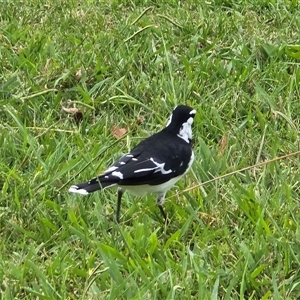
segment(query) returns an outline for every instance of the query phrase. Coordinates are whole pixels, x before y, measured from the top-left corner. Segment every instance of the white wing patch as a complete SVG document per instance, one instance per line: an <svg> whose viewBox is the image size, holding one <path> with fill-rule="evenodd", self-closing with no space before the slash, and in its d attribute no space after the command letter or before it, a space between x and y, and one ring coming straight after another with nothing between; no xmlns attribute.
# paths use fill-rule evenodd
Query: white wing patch
<svg viewBox="0 0 300 300"><path fill-rule="evenodd" d="M167 170L164 169L165 163L159 163L155 161L154 160L151 156L150 160L158 167L154 169L159 169L159 171L163 174L167 174L172 173L172 170L171 169Z"/></svg>
<svg viewBox="0 0 300 300"><path fill-rule="evenodd" d="M117 177L121 179L123 179L123 174L121 172L117 171L114 171L110 174L113 176Z"/></svg>
<svg viewBox="0 0 300 300"><path fill-rule="evenodd" d="M114 171L119 168L115 166L112 166L108 168L104 173L105 175L105 173L109 173Z"/></svg>
<svg viewBox="0 0 300 300"><path fill-rule="evenodd" d="M155 168L147 168L135 170L134 173L137 173L151 171L157 169L157 167L153 167Z"/></svg>
<svg viewBox="0 0 300 300"><path fill-rule="evenodd" d="M172 170L166 170L164 169L165 163L160 163L156 162L151 156L150 161L156 166L149 168L144 168L135 170L134 173L136 173L152 171L154 170L154 173L161 172L161 174L167 174L172 173Z"/></svg>

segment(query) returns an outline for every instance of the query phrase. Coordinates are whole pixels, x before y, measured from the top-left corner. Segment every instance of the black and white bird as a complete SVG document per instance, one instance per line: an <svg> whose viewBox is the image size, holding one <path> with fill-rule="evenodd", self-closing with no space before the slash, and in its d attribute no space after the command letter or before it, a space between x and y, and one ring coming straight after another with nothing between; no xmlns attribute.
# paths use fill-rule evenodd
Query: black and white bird
<svg viewBox="0 0 300 300"><path fill-rule="evenodd" d="M101 189L117 185L118 189L116 216L116 221L119 222L121 201L122 196L125 190L136 196L143 196L149 193L155 193L157 196L157 204L165 220L167 221L167 216L162 207L164 202L166 193L190 168L194 159L194 155L192 147L192 126L196 110L188 106L182 105L178 105L173 111L165 128L159 132L147 138L141 142L128 153L123 156L118 160L102 174L86 182L70 186L69 192L87 195Z"/></svg>

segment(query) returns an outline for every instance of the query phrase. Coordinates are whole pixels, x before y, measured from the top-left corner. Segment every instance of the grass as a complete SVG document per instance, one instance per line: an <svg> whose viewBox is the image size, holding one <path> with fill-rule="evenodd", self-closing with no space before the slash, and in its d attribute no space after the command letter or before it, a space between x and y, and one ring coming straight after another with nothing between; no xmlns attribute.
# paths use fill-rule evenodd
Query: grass
<svg viewBox="0 0 300 300"><path fill-rule="evenodd" d="M299 151L300 81L300 45L299 36L300 18L298 1L202 1L166 1L159 3L146 1L28 1L2 1L0 47L0 216L0 286L2 299L298 299L300 295L300 214L299 210L300 188L300 153L276 160L272 159ZM67 192L69 186L98 174L140 140L161 129L174 106L180 103L189 104L197 110L194 130L196 159L191 172L169 192L165 207L171 220L167 228L163 224L152 195L142 200L126 195L122 204L122 222L117 226L112 220L116 206L116 190L112 189L83 198ZM128 134L118 140L110 133L113 126L130 128ZM61 106L81 109L82 121L63 110ZM203 184L207 181L235 171L229 176ZM250 166L255 166L242 172L237 171Z"/></svg>

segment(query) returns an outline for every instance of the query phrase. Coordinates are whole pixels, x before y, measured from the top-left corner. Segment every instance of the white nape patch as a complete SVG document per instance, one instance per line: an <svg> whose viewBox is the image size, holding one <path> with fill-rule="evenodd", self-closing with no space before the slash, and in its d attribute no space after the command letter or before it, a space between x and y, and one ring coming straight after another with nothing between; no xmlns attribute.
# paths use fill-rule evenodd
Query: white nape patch
<svg viewBox="0 0 300 300"><path fill-rule="evenodd" d="M89 194L86 190L82 189L78 189L78 187L74 185L69 188L69 192L74 193L82 194L83 195L87 195Z"/></svg>
<svg viewBox="0 0 300 300"><path fill-rule="evenodd" d="M195 115L196 114L196 110L194 108L192 111L191 110L189 114L191 115Z"/></svg>
<svg viewBox="0 0 300 300"><path fill-rule="evenodd" d="M133 157L132 160L133 161L138 161L138 159Z"/></svg>
<svg viewBox="0 0 300 300"><path fill-rule="evenodd" d="M125 165L127 163L123 162L120 162L120 165Z"/></svg>
<svg viewBox="0 0 300 300"><path fill-rule="evenodd" d="M147 168L135 170L134 173L144 172L151 171L157 169L157 167L153 167L155 168Z"/></svg>
<svg viewBox="0 0 300 300"><path fill-rule="evenodd" d="M171 169L167 170L164 169L165 163L161 163L155 162L153 158L151 157L150 159L157 167L162 174L167 174L172 173L172 170ZM155 167L154 169L156 169Z"/></svg>
<svg viewBox="0 0 300 300"><path fill-rule="evenodd" d="M111 175L117 177L121 179L123 179L123 174L122 173L118 171L115 171L111 173Z"/></svg>
<svg viewBox="0 0 300 300"><path fill-rule="evenodd" d="M183 123L181 128L179 132L180 133L176 135L181 138L187 142L188 144L192 138L192 129L191 127L193 123L193 117L190 117L187 121Z"/></svg>
<svg viewBox="0 0 300 300"><path fill-rule="evenodd" d="M115 170L119 168L115 166L112 166L108 168L104 173L107 173L115 171Z"/></svg>

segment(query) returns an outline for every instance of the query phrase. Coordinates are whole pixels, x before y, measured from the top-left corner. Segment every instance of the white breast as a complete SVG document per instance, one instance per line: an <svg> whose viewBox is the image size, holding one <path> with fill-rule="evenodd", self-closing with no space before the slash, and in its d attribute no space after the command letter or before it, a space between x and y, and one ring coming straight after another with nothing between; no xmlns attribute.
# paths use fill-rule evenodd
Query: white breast
<svg viewBox="0 0 300 300"><path fill-rule="evenodd" d="M128 191L131 194L135 196L139 196L142 197L149 193L154 193L159 194L164 193L170 189L183 175L181 175L173 178L166 182L159 185L148 185L146 184L134 186L125 186L121 185L120 187L124 190Z"/></svg>

